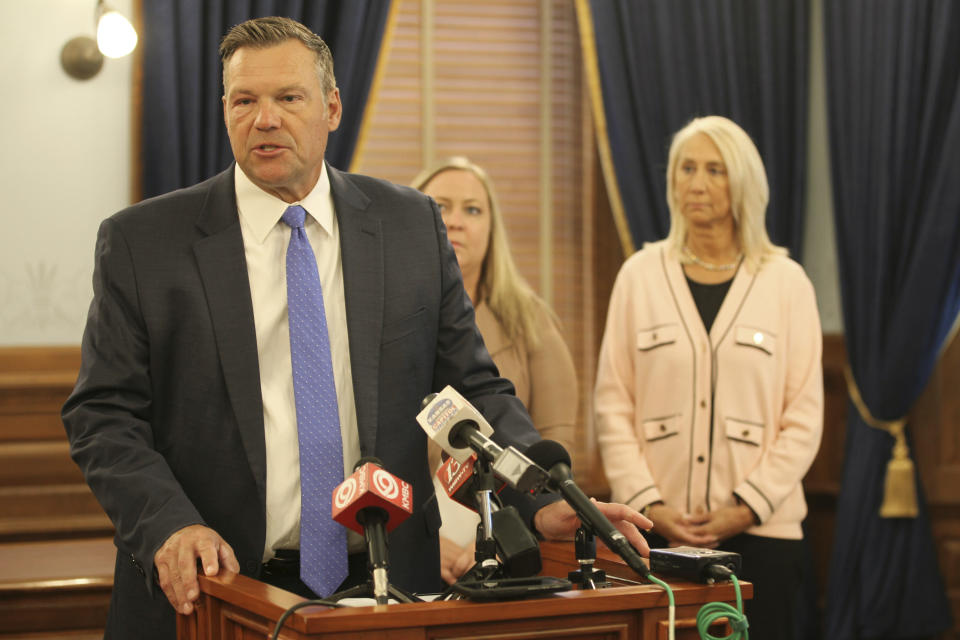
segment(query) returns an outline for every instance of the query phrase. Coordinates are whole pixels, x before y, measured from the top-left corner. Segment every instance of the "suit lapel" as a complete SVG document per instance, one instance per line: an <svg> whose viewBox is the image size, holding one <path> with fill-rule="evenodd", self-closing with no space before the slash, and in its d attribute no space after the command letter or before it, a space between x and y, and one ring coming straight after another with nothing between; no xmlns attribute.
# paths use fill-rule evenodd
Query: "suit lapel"
<svg viewBox="0 0 960 640"><path fill-rule="evenodd" d="M383 249L380 221L369 213L370 198L352 183L347 176L328 165L327 169L330 181L332 197L339 228L350 355L361 449L363 456L374 454L378 419L379 358L384 299Z"/></svg>
<svg viewBox="0 0 960 640"><path fill-rule="evenodd" d="M266 464L262 401L259 374L259 365L253 311L242 238L236 204L233 167L215 178L196 224L206 236L195 243L194 250L208 303L223 374L229 397L261 499L265 504Z"/></svg>

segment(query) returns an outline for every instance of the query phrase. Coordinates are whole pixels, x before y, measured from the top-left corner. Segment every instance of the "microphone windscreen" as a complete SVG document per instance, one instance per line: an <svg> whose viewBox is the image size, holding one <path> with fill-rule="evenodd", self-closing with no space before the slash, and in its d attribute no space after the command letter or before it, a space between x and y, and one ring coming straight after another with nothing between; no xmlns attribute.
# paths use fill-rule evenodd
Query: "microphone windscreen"
<svg viewBox="0 0 960 640"><path fill-rule="evenodd" d="M378 457L374 456L365 456L361 458L354 464L353 469L354 472L361 468L364 464L371 463L379 467L383 467L382 461Z"/></svg>
<svg viewBox="0 0 960 640"><path fill-rule="evenodd" d="M493 428L472 404L451 386L447 385L440 393L427 396L425 407L415 416L418 423L430 439L461 463L465 462L474 451L468 446L454 446L450 440L450 434L460 423L471 422L480 434L488 438L494 434Z"/></svg>
<svg viewBox="0 0 960 640"><path fill-rule="evenodd" d="M572 466L570 455L564 447L560 443L550 440L541 440L531 445L525 452L526 456L542 468L548 471L558 463L564 463L568 468Z"/></svg>
<svg viewBox="0 0 960 640"><path fill-rule="evenodd" d="M421 410L426 408L435 398L437 395L437 393L432 393L427 396L421 401Z"/></svg>
<svg viewBox="0 0 960 640"><path fill-rule="evenodd" d="M473 485L475 478L474 471L477 461L475 453L466 462L462 463L451 457L447 458L438 469L436 475L448 496L455 501L472 510L477 510L473 495Z"/></svg>
<svg viewBox="0 0 960 640"><path fill-rule="evenodd" d="M376 507L387 514L386 528L389 532L411 515L413 510L411 486L406 482L394 476L377 464L366 462L334 490L332 496L332 518L340 524L363 535L363 526L356 517L360 511L369 507Z"/></svg>

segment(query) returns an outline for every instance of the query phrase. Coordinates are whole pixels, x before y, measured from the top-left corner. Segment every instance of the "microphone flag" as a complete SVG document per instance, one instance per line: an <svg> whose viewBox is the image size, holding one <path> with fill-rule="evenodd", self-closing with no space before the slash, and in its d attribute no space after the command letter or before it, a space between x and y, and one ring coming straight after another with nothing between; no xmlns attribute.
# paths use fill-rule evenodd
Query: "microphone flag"
<svg viewBox="0 0 960 640"><path fill-rule="evenodd" d="M379 508L385 511L387 515L385 525L388 532L392 530L411 515L413 510L411 485L391 474L375 463L367 462L361 466L334 490L332 498L332 518L342 525L362 535L365 530L356 517L360 510L370 507Z"/></svg>

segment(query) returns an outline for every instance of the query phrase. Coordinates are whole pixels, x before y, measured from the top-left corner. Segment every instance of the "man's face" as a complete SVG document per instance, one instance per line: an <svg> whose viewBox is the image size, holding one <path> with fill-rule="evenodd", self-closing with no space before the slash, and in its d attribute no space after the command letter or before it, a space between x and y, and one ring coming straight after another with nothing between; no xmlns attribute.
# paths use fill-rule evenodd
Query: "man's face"
<svg viewBox="0 0 960 640"><path fill-rule="evenodd" d="M289 40L281 44L264 48L241 47L228 59L225 69L224 117L234 157L246 175L259 187L287 202L301 201L314 187L320 176L328 136L340 123L342 109L338 89L324 96L316 68L314 53L297 40Z"/></svg>

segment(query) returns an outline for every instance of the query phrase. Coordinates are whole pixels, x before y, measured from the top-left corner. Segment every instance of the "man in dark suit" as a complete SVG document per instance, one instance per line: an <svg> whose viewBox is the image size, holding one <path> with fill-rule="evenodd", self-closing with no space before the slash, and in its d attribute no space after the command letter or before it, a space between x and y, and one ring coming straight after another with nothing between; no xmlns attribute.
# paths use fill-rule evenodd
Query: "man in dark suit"
<svg viewBox="0 0 960 640"><path fill-rule="evenodd" d="M237 164L201 184L137 204L103 221L97 239L93 299L83 340L81 375L62 413L73 457L116 527L117 561L107 637L168 638L174 634L174 612L189 614L199 593L196 571L269 577L274 555L295 551L300 537L300 477L283 257L292 232L279 219L291 202L308 211L304 228L314 251L323 287L343 445L344 474L362 454L378 456L386 469L413 484L414 514L391 534L391 582L410 591L431 591L440 586L437 538L439 516L426 458L426 438L415 420L422 398L450 383L494 423L496 441L524 448L538 438L526 413L484 349L437 206L418 192L371 178L338 172L322 161L328 134L340 124L341 106L329 50L319 37L291 19L261 18L234 27L220 45L224 68L224 116ZM574 512L562 503L544 499L516 503L528 520L546 538L568 536L578 527ZM601 505L636 547L647 550L637 528L650 522L624 505ZM363 561L352 564L347 584L363 573Z"/></svg>

